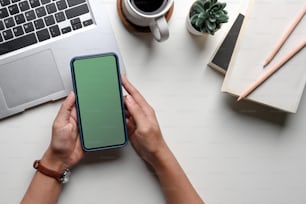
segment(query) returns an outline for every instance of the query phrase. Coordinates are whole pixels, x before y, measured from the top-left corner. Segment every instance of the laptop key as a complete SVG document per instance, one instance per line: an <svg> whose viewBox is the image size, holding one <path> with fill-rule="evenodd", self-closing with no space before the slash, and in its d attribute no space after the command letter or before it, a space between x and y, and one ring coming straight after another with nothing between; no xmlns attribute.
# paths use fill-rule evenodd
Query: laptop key
<svg viewBox="0 0 306 204"><path fill-rule="evenodd" d="M44 18L46 26L54 25L55 24L55 20L53 16L51 15L49 16L48 16Z"/></svg>
<svg viewBox="0 0 306 204"><path fill-rule="evenodd" d="M58 10L62 10L67 8L67 2L66 4L65 0L60 0L56 2L56 3Z"/></svg>
<svg viewBox="0 0 306 204"><path fill-rule="evenodd" d="M35 10L37 17L42 17L46 15L47 15L46 9L43 7L38 7L40 8L36 8Z"/></svg>
<svg viewBox="0 0 306 204"><path fill-rule="evenodd" d="M60 12L55 14L55 18L58 23L66 20L66 18L64 12Z"/></svg>
<svg viewBox="0 0 306 204"><path fill-rule="evenodd" d="M27 35L15 39L7 42L4 42L0 47L0 55L2 55L10 52L13 51L26 47L33 44L37 43L37 41L36 37L34 33Z"/></svg>
<svg viewBox="0 0 306 204"><path fill-rule="evenodd" d="M29 1L32 8L34 8L40 6L40 4L39 0L31 0Z"/></svg>
<svg viewBox="0 0 306 204"><path fill-rule="evenodd" d="M34 26L32 22L27 22L29 23L25 23L23 26L26 33L28 33L34 31Z"/></svg>
<svg viewBox="0 0 306 204"><path fill-rule="evenodd" d="M1 8L0 11L0 19L2 19L8 17L9 15L7 8Z"/></svg>
<svg viewBox="0 0 306 204"><path fill-rule="evenodd" d="M53 3L49 4L46 6L46 7L48 14L51 14L57 12L56 5Z"/></svg>
<svg viewBox="0 0 306 204"><path fill-rule="evenodd" d="M71 25L77 24L81 23L81 22L80 18L76 18L71 20L70 21Z"/></svg>
<svg viewBox="0 0 306 204"><path fill-rule="evenodd" d="M68 19L70 19L84 14L89 13L89 10L87 5L85 4L75 7L71 8L72 9L65 10L66 15Z"/></svg>
<svg viewBox="0 0 306 204"><path fill-rule="evenodd" d="M1 33L0 34L0 44L3 40Z"/></svg>
<svg viewBox="0 0 306 204"><path fill-rule="evenodd" d="M38 19L34 21L35 28L38 30L39 29L41 29L45 27L44 21L42 19Z"/></svg>
<svg viewBox="0 0 306 204"><path fill-rule="evenodd" d="M43 4L46 4L51 2L51 0L41 0L42 5Z"/></svg>
<svg viewBox="0 0 306 204"><path fill-rule="evenodd" d="M67 0L69 7L70 7L81 4L82 3L86 2L86 0Z"/></svg>
<svg viewBox="0 0 306 204"><path fill-rule="evenodd" d="M80 23L76 23L78 24L73 24L72 26L73 30L77 30L82 28L82 24Z"/></svg>
<svg viewBox="0 0 306 204"><path fill-rule="evenodd" d="M24 32L22 28L22 26L18 26L14 28L13 27L13 32L16 37L20 36L24 34Z"/></svg>
<svg viewBox="0 0 306 204"><path fill-rule="evenodd" d="M69 27L65 27L61 29L61 30L63 34L68 33L72 31L71 27L67 26Z"/></svg>
<svg viewBox="0 0 306 204"><path fill-rule="evenodd" d="M5 29L3 21L0 20L0 31Z"/></svg>
<svg viewBox="0 0 306 204"><path fill-rule="evenodd" d="M50 35L48 29L46 28L42 30L40 30L36 32L38 40L40 41L38 42L44 41L50 39Z"/></svg>
<svg viewBox="0 0 306 204"><path fill-rule="evenodd" d="M25 22L25 19L24 14L20 13L22 14L19 14L15 16L15 20L17 24L21 24Z"/></svg>
<svg viewBox="0 0 306 204"><path fill-rule="evenodd" d="M83 21L83 26L85 27L93 24L93 21L94 20L91 19Z"/></svg>
<svg viewBox="0 0 306 204"><path fill-rule="evenodd" d="M4 20L4 23L7 29L8 28L15 26L15 23L13 17L10 17Z"/></svg>
<svg viewBox="0 0 306 204"><path fill-rule="evenodd" d="M25 14L27 21L31 21L37 18L36 17L36 16L34 11L32 10L25 12Z"/></svg>
<svg viewBox="0 0 306 204"><path fill-rule="evenodd" d="M10 0L0 0L0 5L4 7L5 6L9 5L10 4Z"/></svg>
<svg viewBox="0 0 306 204"><path fill-rule="evenodd" d="M21 11L26 11L30 9L30 5L29 5L28 1L23 1L19 3L19 7Z"/></svg>
<svg viewBox="0 0 306 204"><path fill-rule="evenodd" d="M60 35L61 34L59 28L59 26L57 25L53 25L55 26L52 26L49 28L51 36L54 37L56 37Z"/></svg>
<svg viewBox="0 0 306 204"><path fill-rule="evenodd" d="M14 15L18 13L19 13L19 9L17 5L18 4L14 4L8 7L8 8L10 15Z"/></svg>
<svg viewBox="0 0 306 204"><path fill-rule="evenodd" d="M9 30L2 31L4 32L2 33L5 40L8 40L13 38L13 33L10 28Z"/></svg>

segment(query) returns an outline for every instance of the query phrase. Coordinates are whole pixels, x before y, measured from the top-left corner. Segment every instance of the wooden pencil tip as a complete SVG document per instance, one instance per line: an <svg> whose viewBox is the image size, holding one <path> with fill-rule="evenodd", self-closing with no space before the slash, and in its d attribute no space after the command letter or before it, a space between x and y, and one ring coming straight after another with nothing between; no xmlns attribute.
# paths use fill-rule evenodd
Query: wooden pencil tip
<svg viewBox="0 0 306 204"><path fill-rule="evenodd" d="M266 60L263 66L264 69L270 62L269 60Z"/></svg>

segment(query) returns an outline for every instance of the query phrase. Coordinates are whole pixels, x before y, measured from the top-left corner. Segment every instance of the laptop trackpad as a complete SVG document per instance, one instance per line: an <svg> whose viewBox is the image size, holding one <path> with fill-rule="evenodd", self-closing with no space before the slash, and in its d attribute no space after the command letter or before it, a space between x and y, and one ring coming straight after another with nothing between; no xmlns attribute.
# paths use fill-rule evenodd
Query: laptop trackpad
<svg viewBox="0 0 306 204"><path fill-rule="evenodd" d="M47 50L42 52L26 57L10 63L1 65L0 74L0 86L3 92L7 104L9 108L12 108L47 96L62 90L64 90L64 86L56 65L53 55L51 50Z"/></svg>

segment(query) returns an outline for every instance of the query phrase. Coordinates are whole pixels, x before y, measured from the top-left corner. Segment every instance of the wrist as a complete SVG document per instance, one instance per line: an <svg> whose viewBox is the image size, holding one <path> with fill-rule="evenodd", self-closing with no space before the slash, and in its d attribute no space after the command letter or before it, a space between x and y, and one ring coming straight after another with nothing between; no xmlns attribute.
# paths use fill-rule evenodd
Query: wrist
<svg viewBox="0 0 306 204"><path fill-rule="evenodd" d="M164 167L169 163L169 161L173 160L174 158L174 157L171 151L167 145L165 144L161 146L160 147L155 153L152 157L152 161L150 162L152 166L156 171Z"/></svg>
<svg viewBox="0 0 306 204"><path fill-rule="evenodd" d="M43 165L48 167L49 168L54 171L61 172L68 168L69 168L64 162L59 159L48 149L43 156L40 161Z"/></svg>
<svg viewBox="0 0 306 204"><path fill-rule="evenodd" d="M42 160L36 160L33 165L34 168L41 174L47 177L55 179L59 184L67 183L69 180L71 173L70 169L69 171L69 166L57 156L48 148L47 150L41 159Z"/></svg>

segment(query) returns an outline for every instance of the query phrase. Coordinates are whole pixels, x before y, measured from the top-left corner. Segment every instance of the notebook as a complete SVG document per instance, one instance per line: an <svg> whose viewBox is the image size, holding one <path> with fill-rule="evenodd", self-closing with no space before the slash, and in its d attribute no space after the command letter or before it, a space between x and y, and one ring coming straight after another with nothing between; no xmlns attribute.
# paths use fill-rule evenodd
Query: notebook
<svg viewBox="0 0 306 204"><path fill-rule="evenodd" d="M297 28L296 28L280 51L267 68L263 68L265 59L269 53L273 48L284 32L294 19L296 15L304 5L305 1L301 0L291 1L282 0L276 1L269 1L251 0L249 10L244 21L241 33L238 39L238 43L234 52L234 57L226 74L222 87L222 91L238 96L243 91L248 87L260 76L268 69L276 63L302 40L305 38L306 33L305 29L306 25L306 18L302 19ZM306 50L304 49L298 53L295 57L288 62L279 70L248 96L246 99L278 109L288 112L295 113L298 107L304 88L306 80L306 71L305 67L306 61Z"/></svg>
<svg viewBox="0 0 306 204"><path fill-rule="evenodd" d="M213 55L208 64L208 66L225 75L226 72L229 66L232 59L233 53L237 42L246 13L249 6L249 0L243 2L241 8L240 6L239 12L229 30L225 35L224 39L223 40L217 48Z"/></svg>
<svg viewBox="0 0 306 204"><path fill-rule="evenodd" d="M120 66L124 71L124 66L120 57L119 51L110 22L105 5L101 1L89 0L0 0L0 119L22 112L34 106L51 101L57 100L64 97L72 90L72 86L70 70L70 61L73 57L77 56L107 52L115 52L119 56Z"/></svg>
<svg viewBox="0 0 306 204"><path fill-rule="evenodd" d="M218 71L223 74L225 74L229 66L236 44L240 31L244 19L244 15L239 13L229 31L226 35L220 46L218 48L214 54L211 60L208 64L210 67Z"/></svg>

